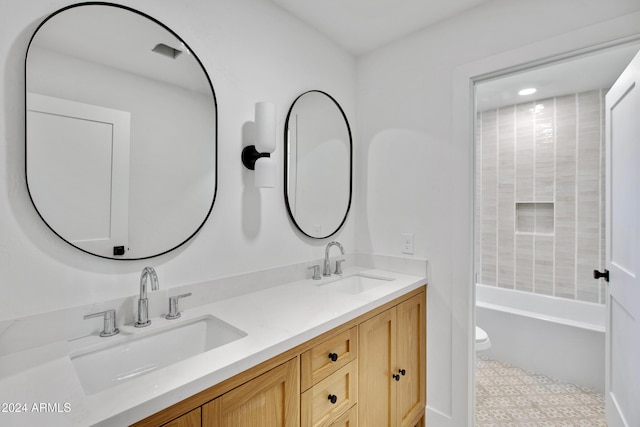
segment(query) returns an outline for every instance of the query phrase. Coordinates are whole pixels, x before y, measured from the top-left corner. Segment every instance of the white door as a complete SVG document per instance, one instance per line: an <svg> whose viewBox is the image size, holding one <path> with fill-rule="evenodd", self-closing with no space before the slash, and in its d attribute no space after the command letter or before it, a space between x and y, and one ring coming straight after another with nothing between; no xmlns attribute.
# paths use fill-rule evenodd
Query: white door
<svg viewBox="0 0 640 427"><path fill-rule="evenodd" d="M605 386L606 416L609 427L640 427L640 231L640 54L638 54L606 95L607 200L606 204L607 238L607 268L610 274L607 298L606 365L606 382Z"/></svg>
<svg viewBox="0 0 640 427"><path fill-rule="evenodd" d="M51 228L63 238L84 250L104 256L113 256L114 246L127 246L128 240L130 113L33 93L29 93L27 107L27 180L30 194L39 213Z"/></svg>

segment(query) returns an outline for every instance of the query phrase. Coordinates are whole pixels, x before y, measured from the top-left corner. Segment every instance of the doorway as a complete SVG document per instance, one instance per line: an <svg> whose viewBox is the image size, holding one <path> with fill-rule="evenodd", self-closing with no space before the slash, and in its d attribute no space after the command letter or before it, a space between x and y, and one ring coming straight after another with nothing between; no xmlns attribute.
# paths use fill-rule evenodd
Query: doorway
<svg viewBox="0 0 640 427"><path fill-rule="evenodd" d="M487 333L492 346L478 354L476 368L476 422L478 426L499 422L545 422L545 416L558 421L564 416L589 424L604 421L604 306L606 291L603 281L592 278L593 269L602 270L604 265L604 173L605 169L604 134L604 95L638 50L639 45L616 46L516 73L504 74L475 82L475 146L476 150L475 203L475 229L476 325ZM572 404L558 405L557 401L545 409L544 389L563 388L579 393L573 400L593 400L602 408L594 412ZM513 374L522 371L533 376L517 380ZM565 318L569 312L583 317Z"/></svg>

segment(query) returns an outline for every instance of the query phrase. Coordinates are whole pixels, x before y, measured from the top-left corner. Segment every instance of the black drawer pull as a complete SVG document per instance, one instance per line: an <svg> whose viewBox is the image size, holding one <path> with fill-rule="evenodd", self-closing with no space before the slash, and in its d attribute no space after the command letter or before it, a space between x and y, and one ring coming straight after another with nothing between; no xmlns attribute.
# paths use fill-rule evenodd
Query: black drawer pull
<svg viewBox="0 0 640 427"><path fill-rule="evenodd" d="M334 353L329 353L328 357L332 362L336 362L338 359L338 354Z"/></svg>
<svg viewBox="0 0 640 427"><path fill-rule="evenodd" d="M328 399L332 404L336 404L337 400L337 396L332 394L331 393L328 397Z"/></svg>

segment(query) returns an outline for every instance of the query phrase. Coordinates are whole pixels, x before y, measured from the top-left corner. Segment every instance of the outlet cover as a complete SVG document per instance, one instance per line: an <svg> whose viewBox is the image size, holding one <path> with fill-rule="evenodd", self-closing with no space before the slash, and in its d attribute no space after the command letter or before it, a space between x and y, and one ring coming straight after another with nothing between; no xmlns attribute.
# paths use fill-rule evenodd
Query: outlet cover
<svg viewBox="0 0 640 427"><path fill-rule="evenodd" d="M402 233L402 241L401 252L405 254L414 254L414 234L410 233Z"/></svg>

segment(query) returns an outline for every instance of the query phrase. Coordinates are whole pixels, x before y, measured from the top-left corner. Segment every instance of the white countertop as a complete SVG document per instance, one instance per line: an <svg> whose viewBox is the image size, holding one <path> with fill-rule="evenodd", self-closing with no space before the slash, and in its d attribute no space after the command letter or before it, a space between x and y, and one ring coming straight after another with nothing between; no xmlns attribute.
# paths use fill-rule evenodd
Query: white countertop
<svg viewBox="0 0 640 427"><path fill-rule="evenodd" d="M131 325L122 326L120 334L109 338L88 336L68 341L57 342L4 356L0 360L0 426L86 426L91 425L122 426L131 424L252 367L425 284L425 277L380 270L364 270L353 266L345 271L344 277L360 272L394 279L376 287L354 295L340 292L331 286L322 286L336 279L336 276L318 281L306 279L210 303L185 310L179 320L168 321L161 317L152 318L152 326L138 330ZM176 322L184 322L204 315L212 315L243 331L248 335L233 342L149 373L92 395L86 395L68 355L78 349L101 344L111 339L125 339L129 335L147 334Z"/></svg>

